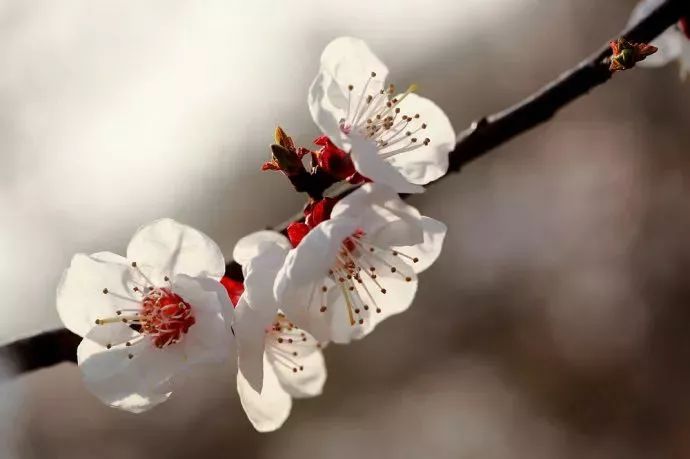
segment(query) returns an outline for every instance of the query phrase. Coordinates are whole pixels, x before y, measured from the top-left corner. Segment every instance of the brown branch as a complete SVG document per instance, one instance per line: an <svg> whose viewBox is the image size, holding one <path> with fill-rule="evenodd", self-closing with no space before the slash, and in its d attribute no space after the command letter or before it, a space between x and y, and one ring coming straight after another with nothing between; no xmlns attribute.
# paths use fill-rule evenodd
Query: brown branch
<svg viewBox="0 0 690 459"><path fill-rule="evenodd" d="M459 135L456 146L450 154L450 172L458 172L466 164L519 135L550 119L562 108L577 98L609 80L612 75L609 69L610 48L607 44L598 52L521 102L505 110L477 121ZM17 374L53 365L65 361L74 361L76 357L76 347L81 339L64 328L29 337L0 347L0 357L10 358L16 365ZM620 36L634 42L648 43L683 17L690 15L690 4L685 0L667 0L636 25L623 31ZM242 279L241 267L235 262L229 262L226 271L227 276L237 279ZM321 183L305 184L304 188L311 195L320 196L327 181Z"/></svg>

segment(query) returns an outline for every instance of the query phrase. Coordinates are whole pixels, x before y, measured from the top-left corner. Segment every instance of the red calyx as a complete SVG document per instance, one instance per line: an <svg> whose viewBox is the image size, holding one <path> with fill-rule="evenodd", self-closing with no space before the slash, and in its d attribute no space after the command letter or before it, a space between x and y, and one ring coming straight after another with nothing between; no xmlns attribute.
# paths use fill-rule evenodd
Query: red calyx
<svg viewBox="0 0 690 459"><path fill-rule="evenodd" d="M326 135L315 138L314 143L322 147L316 154L317 156L318 165L325 171L339 180L348 180L357 173L349 154L338 148Z"/></svg>
<svg viewBox="0 0 690 459"><path fill-rule="evenodd" d="M305 210L305 222L309 228L313 228L322 222L329 219L333 208L338 201L337 199L328 197L309 204Z"/></svg>
<svg viewBox="0 0 690 459"><path fill-rule="evenodd" d="M223 276L220 281L220 282L225 288L234 307L236 307L240 297L244 291L244 286L243 282L237 281L233 279Z"/></svg>
<svg viewBox="0 0 690 459"><path fill-rule="evenodd" d="M303 238L307 235L310 230L309 226L307 224L300 222L293 222L288 226L286 230L288 238L293 246L293 247L297 247Z"/></svg>

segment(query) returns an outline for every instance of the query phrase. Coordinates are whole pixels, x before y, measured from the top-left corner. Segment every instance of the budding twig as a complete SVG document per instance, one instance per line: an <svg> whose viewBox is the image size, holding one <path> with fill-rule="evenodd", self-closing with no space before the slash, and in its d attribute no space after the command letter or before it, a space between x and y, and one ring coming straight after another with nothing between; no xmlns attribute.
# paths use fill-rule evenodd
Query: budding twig
<svg viewBox="0 0 690 459"><path fill-rule="evenodd" d="M519 103L498 113L479 119L459 135L454 150L449 154L450 162L449 172L459 172L463 166L498 146L552 118L558 110L611 78L611 49L608 42L596 53ZM29 337L0 347L0 356L12 359L16 364L18 374L63 362L76 360L76 347L81 339L64 328ZM690 15L690 4L685 0L666 0L635 25L623 31L616 39L624 38L631 43L648 43L682 18ZM308 183L301 183L300 187L311 196L320 197L332 181L316 177L319 182L308 179ZM241 268L235 261L227 265L226 273L230 278L241 279ZM273 229L280 231L285 230L285 224Z"/></svg>

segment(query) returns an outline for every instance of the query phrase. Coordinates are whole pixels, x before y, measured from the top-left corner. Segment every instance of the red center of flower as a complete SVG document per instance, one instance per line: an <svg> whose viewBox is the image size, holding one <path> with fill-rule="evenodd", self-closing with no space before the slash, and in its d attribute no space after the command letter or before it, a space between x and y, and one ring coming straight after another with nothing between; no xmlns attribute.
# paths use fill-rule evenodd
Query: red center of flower
<svg viewBox="0 0 690 459"><path fill-rule="evenodd" d="M142 332L152 337L154 345L159 348L179 342L183 335L187 333L190 327L195 324L195 319L192 313L192 307L178 295L165 288L151 290L142 301L142 308L139 314Z"/></svg>

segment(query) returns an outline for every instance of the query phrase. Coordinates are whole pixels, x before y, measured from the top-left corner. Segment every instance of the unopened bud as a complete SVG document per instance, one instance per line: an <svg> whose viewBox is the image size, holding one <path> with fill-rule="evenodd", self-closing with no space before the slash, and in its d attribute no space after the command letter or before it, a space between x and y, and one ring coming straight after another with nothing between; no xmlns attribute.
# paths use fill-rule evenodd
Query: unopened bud
<svg viewBox="0 0 690 459"><path fill-rule="evenodd" d="M637 62L644 60L648 56L654 54L658 49L651 45L643 43L637 43L631 42L623 38L619 38L618 40L610 42L610 46L612 50L612 55L610 59L610 64L609 68L611 72L615 72L633 68Z"/></svg>

